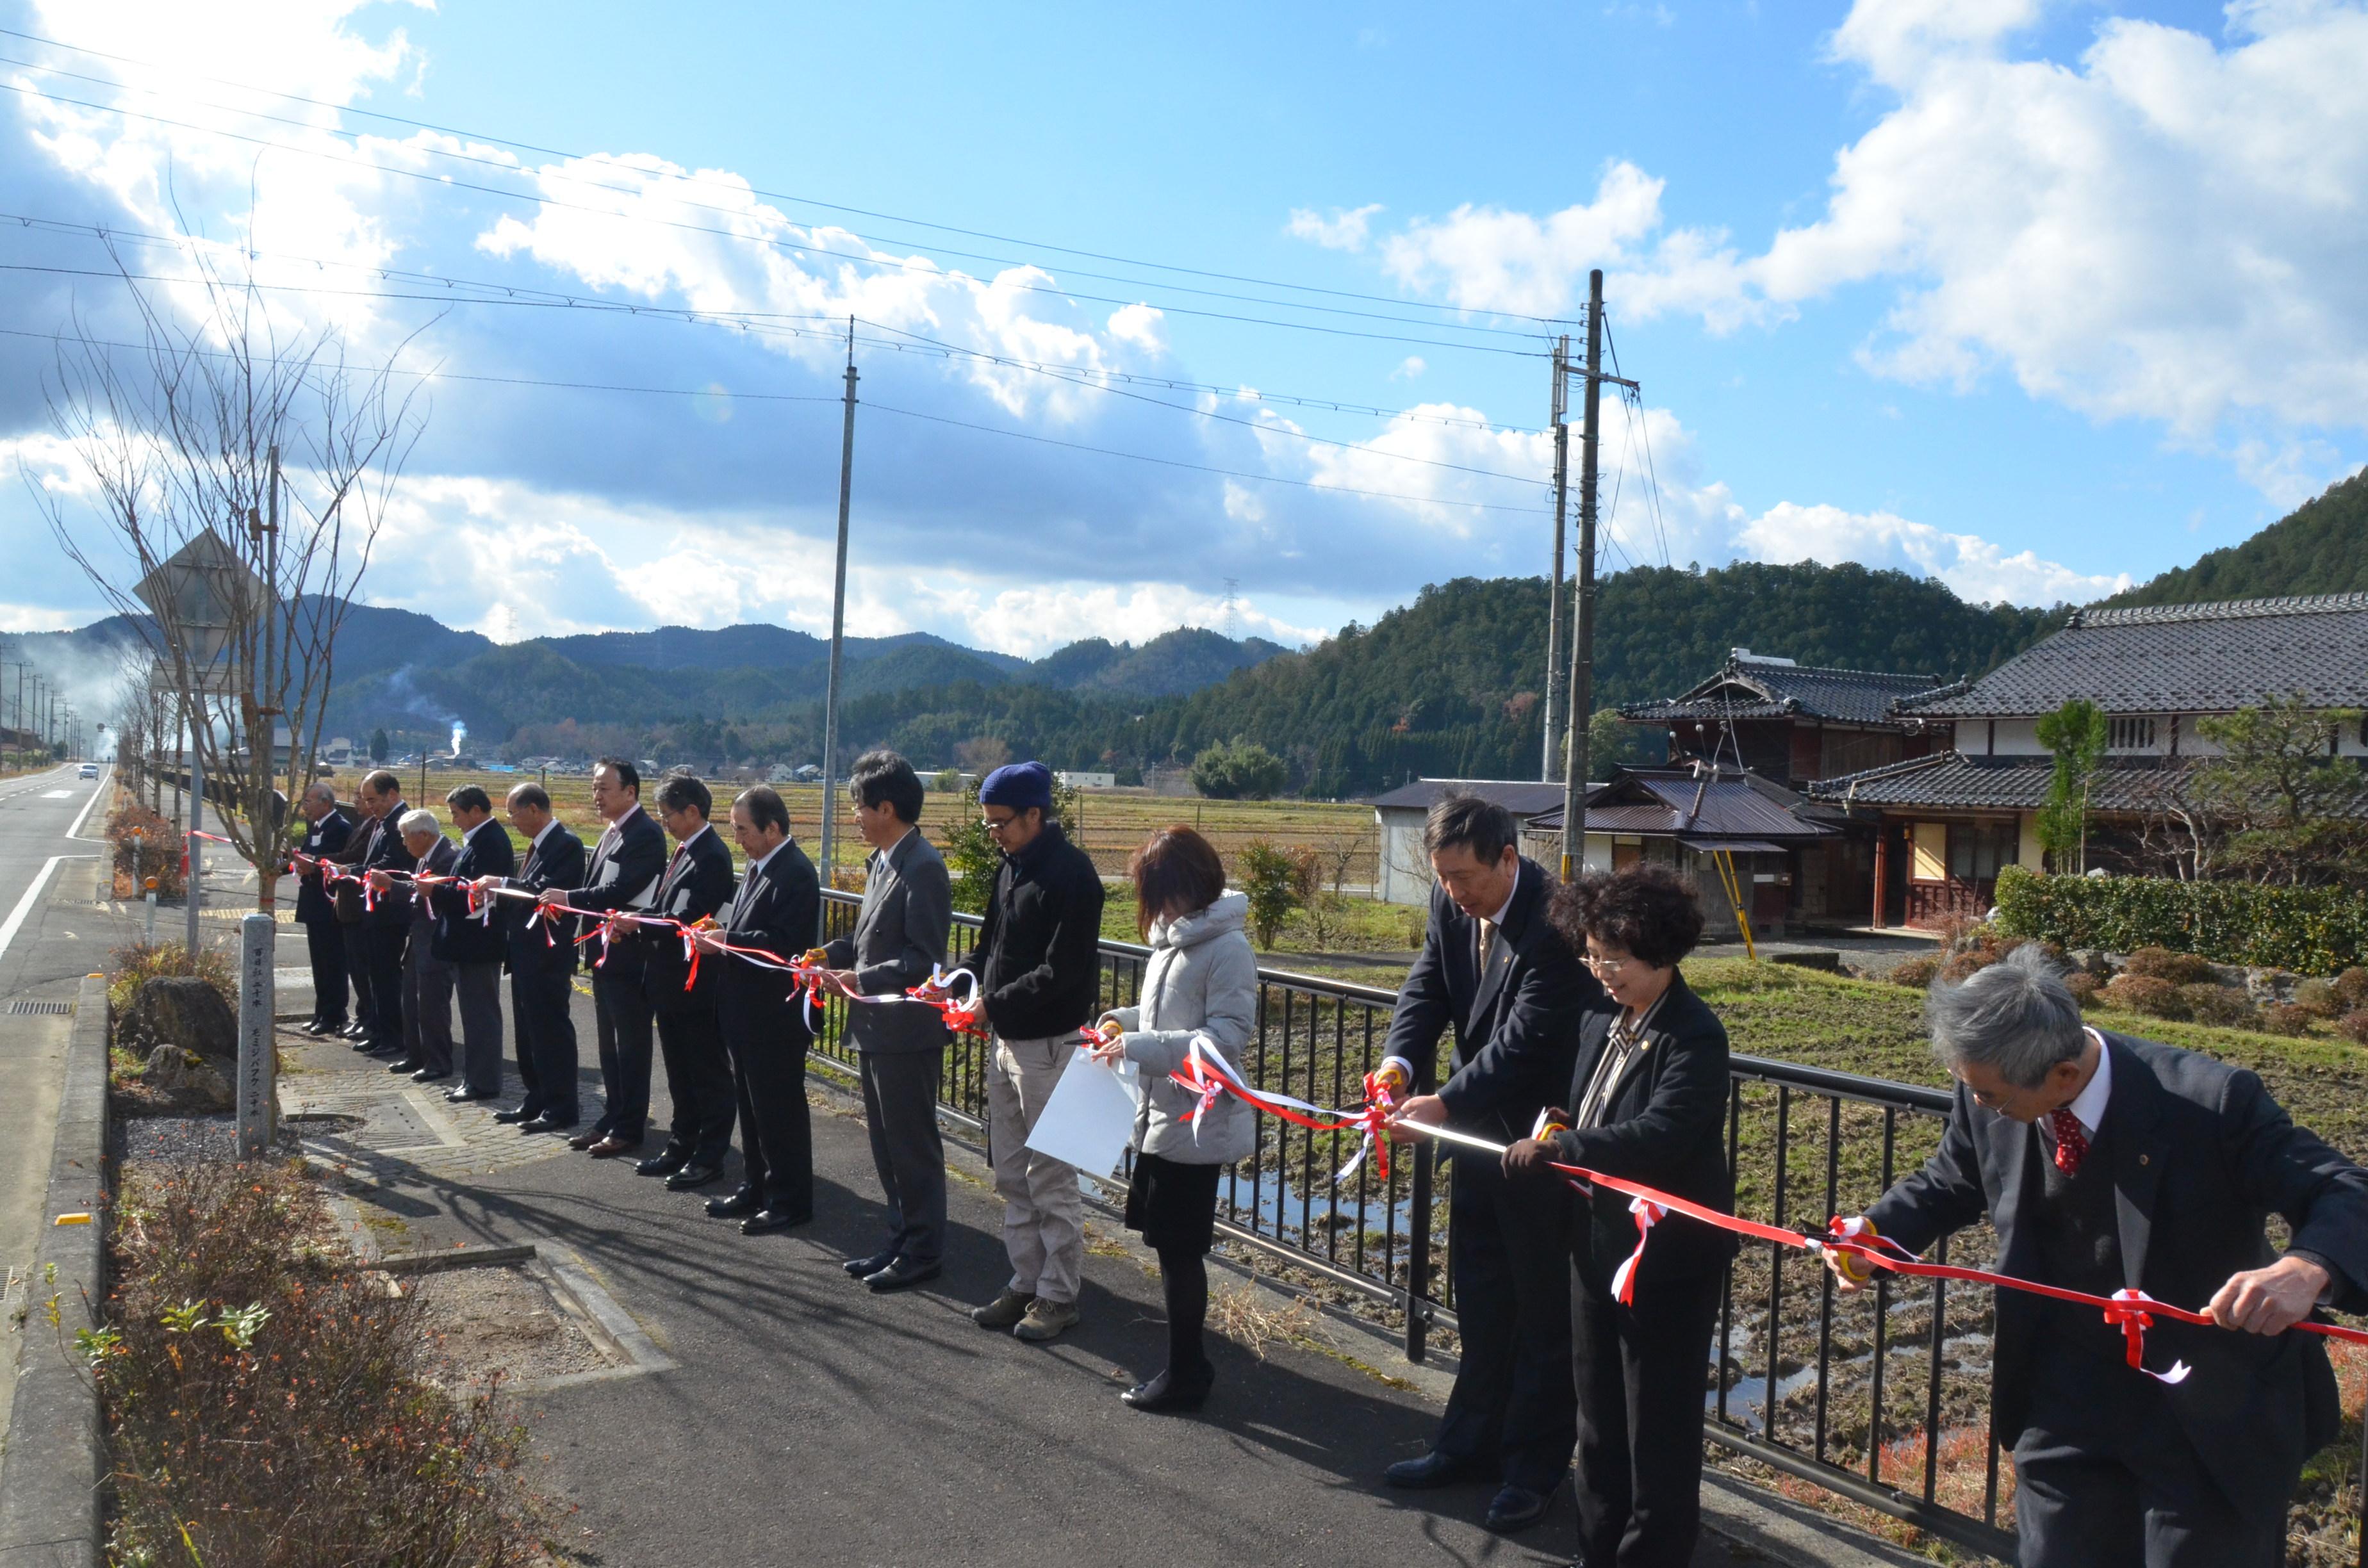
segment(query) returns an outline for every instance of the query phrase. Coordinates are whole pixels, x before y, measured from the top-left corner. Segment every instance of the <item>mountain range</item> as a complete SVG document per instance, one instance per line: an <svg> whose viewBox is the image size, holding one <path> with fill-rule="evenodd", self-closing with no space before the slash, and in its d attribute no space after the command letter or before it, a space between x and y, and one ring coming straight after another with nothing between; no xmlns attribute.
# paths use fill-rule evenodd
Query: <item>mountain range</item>
<svg viewBox="0 0 2368 1568"><path fill-rule="evenodd" d="M1507 578L1427 585L1410 603L1300 652L1188 627L1137 645L1087 639L1032 662L921 633L847 640L841 726L851 745L891 744L928 767L1008 753L1133 778L1224 740L1255 740L1288 759L1295 790L1340 796L1420 776L1533 777L1540 761L1547 587L1539 578ZM620 751L698 763L818 759L827 641L772 625L612 632L501 643L408 611L356 606L340 638L328 731L361 737L383 726L404 745L441 743L455 719L467 723L474 751L512 756ZM1816 665L1957 676L1983 674L2058 626L2070 609L1967 604L1937 580L1855 565L1737 563L1717 568L1638 567L1609 576L1600 586L1593 696L1597 710L1679 692L1718 666L1734 646ZM2155 578L2108 603L2151 604L2368 588L2368 474L2347 480L2244 542ZM129 630L114 621L17 641L37 664L107 663Z"/></svg>

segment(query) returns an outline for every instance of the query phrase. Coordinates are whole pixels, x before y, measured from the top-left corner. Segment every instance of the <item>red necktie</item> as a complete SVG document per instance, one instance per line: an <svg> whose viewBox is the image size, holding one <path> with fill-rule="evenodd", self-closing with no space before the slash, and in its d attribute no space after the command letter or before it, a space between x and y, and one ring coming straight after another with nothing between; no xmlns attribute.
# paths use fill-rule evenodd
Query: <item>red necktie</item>
<svg viewBox="0 0 2368 1568"><path fill-rule="evenodd" d="M2051 1113L2051 1124L2055 1144L2054 1159L2058 1169L2067 1177L2077 1176L2078 1167L2089 1152L2089 1142L2078 1119L2068 1108L2058 1108Z"/></svg>

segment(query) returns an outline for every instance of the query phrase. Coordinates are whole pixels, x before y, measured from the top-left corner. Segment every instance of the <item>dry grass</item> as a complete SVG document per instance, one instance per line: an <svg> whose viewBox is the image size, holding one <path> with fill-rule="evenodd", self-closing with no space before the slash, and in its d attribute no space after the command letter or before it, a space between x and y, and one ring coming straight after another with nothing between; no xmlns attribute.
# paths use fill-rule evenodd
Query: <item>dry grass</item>
<svg viewBox="0 0 2368 1568"><path fill-rule="evenodd" d="M1248 1280L1211 1291L1207 1325L1264 1360L1269 1344L1291 1344L1307 1340L1315 1324L1314 1309L1306 1300L1294 1296L1286 1297L1262 1284L1255 1270Z"/></svg>

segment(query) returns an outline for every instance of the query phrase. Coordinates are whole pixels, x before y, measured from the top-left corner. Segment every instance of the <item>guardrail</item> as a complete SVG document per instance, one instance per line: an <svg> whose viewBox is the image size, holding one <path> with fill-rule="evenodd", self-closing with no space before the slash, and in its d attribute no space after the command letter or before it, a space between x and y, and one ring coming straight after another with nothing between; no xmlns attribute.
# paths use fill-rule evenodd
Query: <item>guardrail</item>
<svg viewBox="0 0 2368 1568"><path fill-rule="evenodd" d="M1748 1242L1727 1271L1705 1397L1710 1437L1736 1452L1978 1553L2013 1560L2012 1508L1988 1415L1992 1312L1988 1290L1880 1277L1873 1289L1843 1296L1816 1261L1773 1244ZM1428 1143L1395 1150L1386 1183L1368 1161L1338 1189L1330 1176L1355 1151L1352 1140L1259 1118L1257 1151L1231 1170L1220 1193L1219 1233L1392 1306L1401 1314L1406 1357L1422 1360L1431 1327L1455 1325L1448 1270L1450 1163L1434 1164ZM1951 1098L1940 1090L1737 1053L1731 1064L1727 1144L1741 1213L1776 1224L1811 1224L1860 1210L1936 1147ZM1395 993L1386 990L1260 969L1256 1038L1236 1065L1258 1085L1328 1105L1352 1102L1381 1057ZM951 1049L944 1109L977 1128L986 1123L985 1040L963 1037ZM1133 943L1100 944L1105 1006L1133 1004L1151 949ZM1979 1266L1995 1260L1995 1238L1985 1224L1958 1233L1936 1256ZM825 922L834 936L851 930L860 898L829 892ZM956 915L951 964L964 961L976 940L977 917ZM833 1027L815 1049L850 1066L854 1056ZM2368 1568L2368 1530L2362 1530L2360 1568Z"/></svg>

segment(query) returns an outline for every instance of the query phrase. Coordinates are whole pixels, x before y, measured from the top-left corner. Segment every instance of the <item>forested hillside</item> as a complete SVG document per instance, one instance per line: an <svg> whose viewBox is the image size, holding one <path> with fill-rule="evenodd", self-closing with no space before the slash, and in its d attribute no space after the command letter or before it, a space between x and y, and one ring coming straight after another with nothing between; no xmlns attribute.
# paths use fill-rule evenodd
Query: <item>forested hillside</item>
<svg viewBox="0 0 2368 1568"><path fill-rule="evenodd" d="M2206 553L2192 566L2173 569L2104 604L2146 606L2368 590L2368 472L2343 481L2242 543Z"/></svg>

